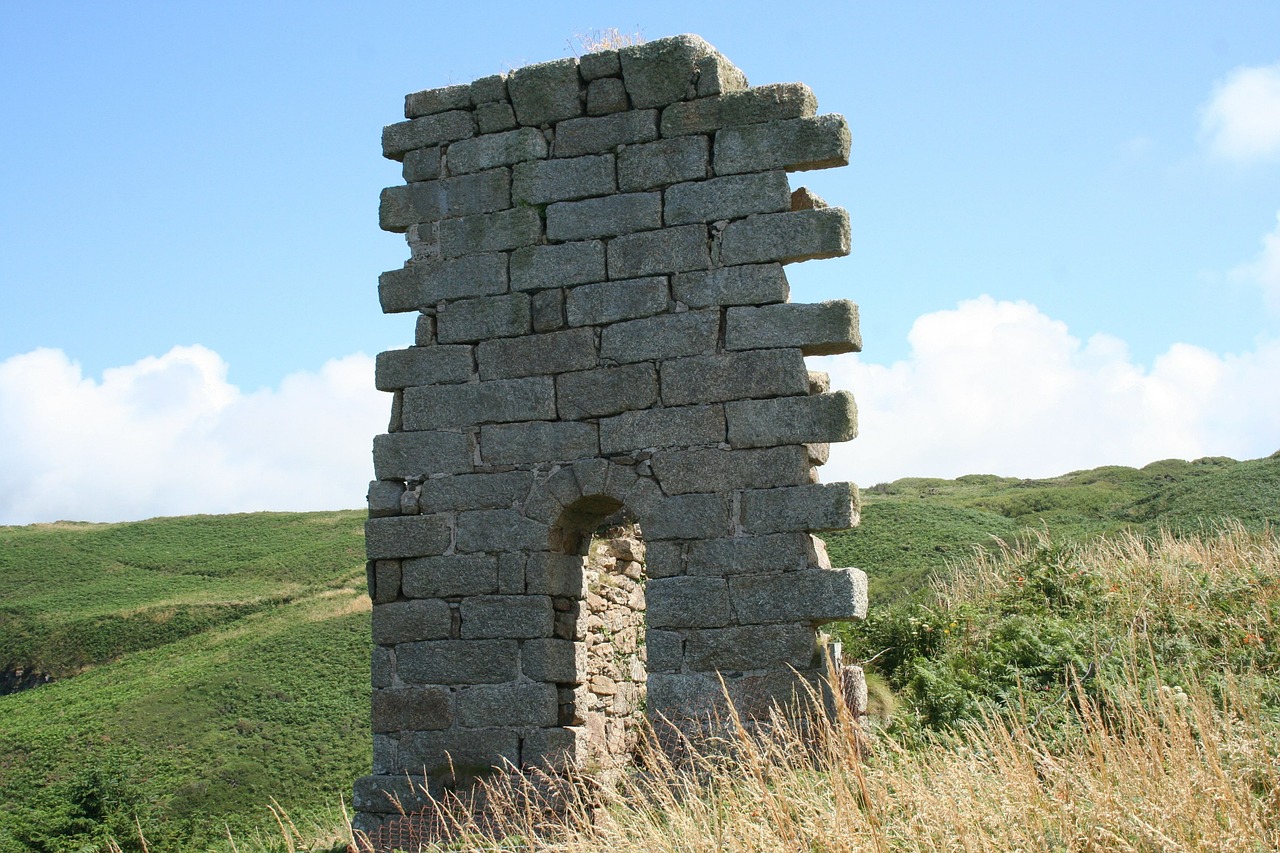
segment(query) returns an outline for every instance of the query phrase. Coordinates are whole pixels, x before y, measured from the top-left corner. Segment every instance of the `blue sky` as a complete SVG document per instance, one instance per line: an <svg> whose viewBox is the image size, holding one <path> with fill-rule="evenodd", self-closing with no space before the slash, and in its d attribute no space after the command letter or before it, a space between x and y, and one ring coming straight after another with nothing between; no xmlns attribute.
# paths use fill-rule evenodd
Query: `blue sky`
<svg viewBox="0 0 1280 853"><path fill-rule="evenodd" d="M377 230L377 191L400 180L398 165L379 157L380 127L400 118L403 95L571 54L577 36L612 26L650 38L696 31L743 69L753 84L802 80L817 93L821 111L845 114L855 137L849 168L792 176L851 213L855 242L851 257L789 267L795 302L848 297L861 305L865 353L820 364L860 400L862 437L836 454L824 477L869 483L906 475L952 476L977 470L1036 477L1099 464L1142 464L1164 456L1265 456L1280 445L1280 234L1280 5L1273 2L1129 4L923 3L546 4L452 3L42 3L0 2L0 506L0 524L72 518L111 520L182 512L358 506L368 474L368 436L382 428L389 399L371 390L370 356L410 342L411 319L379 315L375 278L407 259L403 238Z"/></svg>

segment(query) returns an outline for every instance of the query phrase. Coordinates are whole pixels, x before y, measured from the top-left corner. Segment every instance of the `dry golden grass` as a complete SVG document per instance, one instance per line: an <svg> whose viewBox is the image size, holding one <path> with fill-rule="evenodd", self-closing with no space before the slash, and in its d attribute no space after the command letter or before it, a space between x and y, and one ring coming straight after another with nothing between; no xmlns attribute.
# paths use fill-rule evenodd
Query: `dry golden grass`
<svg viewBox="0 0 1280 853"><path fill-rule="evenodd" d="M841 707L815 725L796 726L779 715L767 736L730 724L728 740L676 766L654 751L647 771L626 777L616 791L600 792L583 779L569 785L568 806L553 816L507 776L487 791L498 824L481 829L464 809L453 810L454 840L431 849L586 851L1121 851L1280 850L1280 737L1262 692L1275 692L1277 672L1259 670L1213 691L1165 686L1142 653L1142 620L1221 604L1204 600L1205 590L1242 590L1241 599L1220 612L1234 615L1218 640L1239 641L1238 633L1274 637L1275 579L1280 577L1280 547L1273 537L1228 530L1201 540L1164 537L1156 543L1122 537L1092 546L1081 562L1103 580L1099 606L1135 629L1114 651L1127 673L1092 698L1076 685L1065 692L1066 722L1049 726L1016 708L943 736L916 740L909 750L885 734L868 738ZM942 591L956 600L976 601L1006 583L1016 583L996 557L977 564ZM1193 568L1212 577L1192 582Z"/></svg>

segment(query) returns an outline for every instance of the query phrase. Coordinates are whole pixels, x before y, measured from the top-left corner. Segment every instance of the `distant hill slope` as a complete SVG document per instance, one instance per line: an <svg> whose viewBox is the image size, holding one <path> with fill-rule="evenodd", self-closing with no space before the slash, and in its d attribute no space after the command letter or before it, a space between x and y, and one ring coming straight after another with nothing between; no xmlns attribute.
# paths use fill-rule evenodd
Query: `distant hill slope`
<svg viewBox="0 0 1280 853"><path fill-rule="evenodd" d="M55 683L0 698L0 852L69 849L109 835L131 838L136 812L154 849L227 849L224 824L239 833L275 827L267 806L274 797L297 819L309 809L335 806L355 778L369 771L369 632L360 511L328 513L201 516L109 525L66 523L0 528L0 660L6 669L35 669L57 677ZM1229 517L1253 527L1280 526L1280 458L1243 462L1221 459L1158 462L1140 469L1107 467L1040 481L973 475L952 480L906 479L865 489L862 528L827 536L834 563L868 569L874 607L919 590L929 575L998 540L1012 541L1029 527L1046 526L1056 539L1085 537L1129 527L1150 531L1164 524L1188 530Z"/></svg>
<svg viewBox="0 0 1280 853"><path fill-rule="evenodd" d="M881 603L918 594L930 573L942 570L977 547L998 547L999 541L1010 542L1029 527L1045 528L1053 537L1064 540L1101 535L1125 529L1154 534L1162 525L1178 531L1194 531L1232 518L1252 529L1280 528L1280 454L1244 462L1216 456L1193 461L1161 460L1138 469L1113 465L1045 479L1027 480L973 474L952 480L908 478L863 489L862 524L858 529L826 536L833 561L838 565L861 567L868 571L872 601Z"/></svg>

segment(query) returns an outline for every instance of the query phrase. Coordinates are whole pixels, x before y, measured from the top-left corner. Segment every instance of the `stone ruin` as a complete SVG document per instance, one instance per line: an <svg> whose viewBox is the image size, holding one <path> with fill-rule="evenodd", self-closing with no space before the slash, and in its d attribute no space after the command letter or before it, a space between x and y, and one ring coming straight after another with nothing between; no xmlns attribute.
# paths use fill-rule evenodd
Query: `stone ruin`
<svg viewBox="0 0 1280 853"><path fill-rule="evenodd" d="M405 184L381 192L380 225L407 235L411 259L378 280L382 311L417 313L415 345L378 356L375 384L394 395L388 433L375 437L366 534L372 616L373 772L355 783L356 828L375 837L446 789L498 768L620 768L629 761L644 714L656 726L706 720L733 705L745 716L759 715L826 677L815 626L865 615L865 577L857 568L833 568L815 531L842 530L858 522L856 487L817 480L831 444L855 436L853 398L806 368L804 357L859 350L857 307L849 301L791 304L783 264L849 253L848 214L788 182L788 172L847 165L851 135L842 115L817 115L814 93L799 83L749 87L744 74L702 39L688 35L534 65L405 98L405 120L383 129L383 156L402 162ZM632 533L602 542L590 567L583 561L598 529L619 523Z"/></svg>

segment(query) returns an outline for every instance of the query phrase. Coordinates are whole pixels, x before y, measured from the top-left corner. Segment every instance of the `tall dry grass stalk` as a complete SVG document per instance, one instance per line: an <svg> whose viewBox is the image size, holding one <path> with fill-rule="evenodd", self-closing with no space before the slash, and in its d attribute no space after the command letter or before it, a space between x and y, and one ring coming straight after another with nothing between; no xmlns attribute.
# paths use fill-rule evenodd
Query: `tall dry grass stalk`
<svg viewBox="0 0 1280 853"><path fill-rule="evenodd" d="M779 713L764 734L731 720L726 739L677 763L650 749L645 768L626 777L616 790L600 790L585 779L567 779L552 798L529 796L530 787L514 776L501 777L486 788L488 823L461 807L452 812L454 842L431 849L586 851L907 851L1256 851L1280 849L1280 735L1259 690L1276 691L1277 672L1252 671L1249 679L1226 677L1212 693L1192 681L1189 689L1166 687L1136 641L1122 643L1115 651L1122 674L1101 695L1072 684L1062 699L1068 716L1051 727L1014 708L940 737L923 736L909 750L885 734L869 739L845 709L800 724ZM1273 538L1230 528L1203 540L1165 535L1155 543L1123 536L1074 553L1079 570L1096 573L1101 591L1099 606L1126 624L1222 603L1203 599L1241 590L1241 600L1228 606L1225 633L1248 631L1275 617L1280 596L1280 547ZM981 559L941 591L955 600L975 601L1018 579L1008 569L1031 552Z"/></svg>

